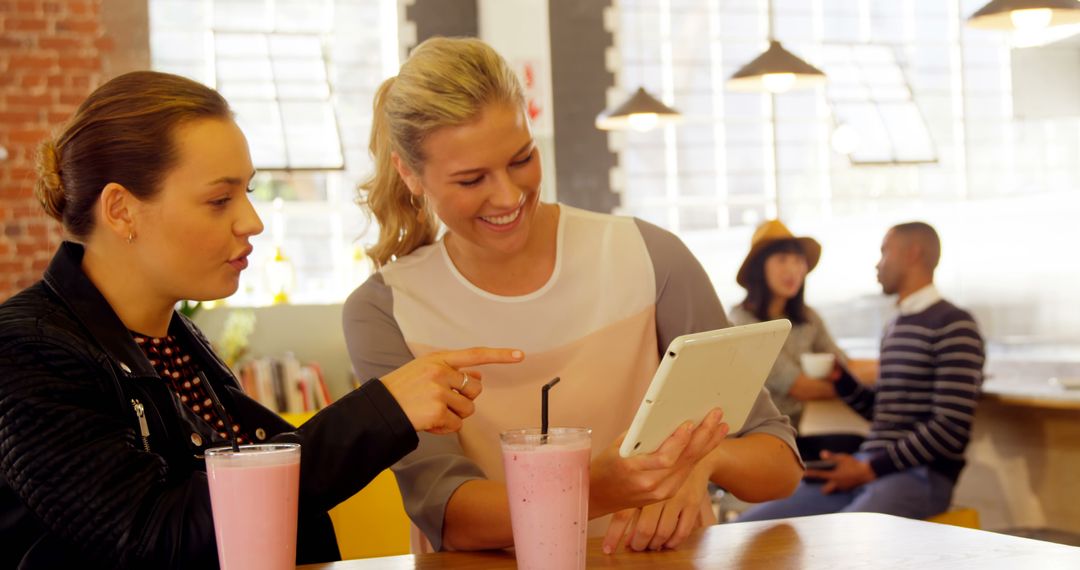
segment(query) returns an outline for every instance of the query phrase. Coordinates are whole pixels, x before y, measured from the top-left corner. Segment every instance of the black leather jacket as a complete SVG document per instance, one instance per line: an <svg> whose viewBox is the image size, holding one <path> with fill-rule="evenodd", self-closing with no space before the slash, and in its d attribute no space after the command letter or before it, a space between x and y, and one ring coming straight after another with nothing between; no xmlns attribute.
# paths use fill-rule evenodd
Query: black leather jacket
<svg viewBox="0 0 1080 570"><path fill-rule="evenodd" d="M206 448L228 444L177 400L158 375L103 296L81 270L83 247L66 241L59 249L41 281L0 305L0 543L0 568L128 567L147 568L217 568L217 555L203 453ZM405 414L381 382L368 382L296 429L246 395L193 323L175 313L169 331L189 350L225 409L258 440L301 443L300 517L297 558L301 564L340 558L327 510L354 494L385 468L415 448L418 440ZM136 407L143 408L149 434L143 438Z"/></svg>

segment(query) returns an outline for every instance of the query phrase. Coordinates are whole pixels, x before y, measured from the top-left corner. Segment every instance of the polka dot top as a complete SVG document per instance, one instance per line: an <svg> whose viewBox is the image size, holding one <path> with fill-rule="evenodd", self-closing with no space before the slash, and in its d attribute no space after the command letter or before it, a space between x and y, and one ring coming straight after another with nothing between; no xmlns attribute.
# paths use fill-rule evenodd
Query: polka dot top
<svg viewBox="0 0 1080 570"><path fill-rule="evenodd" d="M192 359L180 346L174 336L158 337L151 337L132 332L135 341L143 351L160 377L166 381L177 397L189 410L217 432L220 437L227 438L226 424L215 407ZM243 433L240 426L233 422L233 429L237 434L238 444L250 443L250 439Z"/></svg>

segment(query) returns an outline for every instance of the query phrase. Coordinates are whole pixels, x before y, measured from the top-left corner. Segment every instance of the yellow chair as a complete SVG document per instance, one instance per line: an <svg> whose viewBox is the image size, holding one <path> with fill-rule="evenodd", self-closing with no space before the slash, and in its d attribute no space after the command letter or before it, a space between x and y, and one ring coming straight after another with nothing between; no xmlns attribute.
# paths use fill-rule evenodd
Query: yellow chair
<svg viewBox="0 0 1080 570"><path fill-rule="evenodd" d="M945 512L926 519L928 522L932 522L974 529L980 529L980 524L978 511L972 508L955 506Z"/></svg>
<svg viewBox="0 0 1080 570"><path fill-rule="evenodd" d="M314 416L315 412L304 412L300 413L278 413L281 417L294 426L298 427L309 419Z"/></svg>
<svg viewBox="0 0 1080 570"><path fill-rule="evenodd" d="M405 512L396 480L390 470L384 470L362 490L331 510L330 514L343 560L404 554L410 553L410 522ZM314 413L298 414L281 414L284 419L298 427Z"/></svg>
<svg viewBox="0 0 1080 570"><path fill-rule="evenodd" d="M405 512L396 480L390 470L384 470L362 490L330 511L339 547L343 560L404 554L410 553L410 521Z"/></svg>

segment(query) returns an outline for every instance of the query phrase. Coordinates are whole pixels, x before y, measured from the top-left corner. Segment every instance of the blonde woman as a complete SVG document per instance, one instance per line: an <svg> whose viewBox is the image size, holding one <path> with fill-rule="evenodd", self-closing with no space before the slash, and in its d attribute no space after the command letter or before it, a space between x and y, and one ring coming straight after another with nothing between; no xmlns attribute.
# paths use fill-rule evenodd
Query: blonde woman
<svg viewBox="0 0 1080 570"><path fill-rule="evenodd" d="M710 479L744 498L756 501L789 495L802 475L791 428L763 390L743 432L729 439L720 411L714 411L698 428L678 430L655 454L622 460L616 450L669 341L677 335L728 326L724 311L700 265L676 236L639 220L594 213L540 201L541 159L525 112L521 86L504 59L479 40L435 38L418 46L395 78L385 81L376 97L371 146L376 172L364 186L362 202L378 221L381 239L369 252L381 269L351 295L344 310L345 335L355 369L363 376L375 376L427 352L492 341L521 347L530 357L512 369L485 369L485 402L457 436L422 436L421 445L394 468L410 517L436 549L485 549L511 546L512 536L497 433L538 424L540 386L556 375L563 380L552 392L551 421L556 425L589 427L593 434L589 517L616 517L592 522L593 534L606 534L605 551L618 547L626 529L634 550L674 547L696 526L714 521L705 490Z"/></svg>

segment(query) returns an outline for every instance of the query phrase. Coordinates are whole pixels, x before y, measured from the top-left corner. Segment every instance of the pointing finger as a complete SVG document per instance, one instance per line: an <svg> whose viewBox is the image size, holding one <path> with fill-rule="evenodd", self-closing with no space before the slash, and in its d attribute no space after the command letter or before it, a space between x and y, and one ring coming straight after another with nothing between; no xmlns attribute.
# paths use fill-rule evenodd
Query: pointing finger
<svg viewBox="0 0 1080 570"><path fill-rule="evenodd" d="M486 364L511 363L519 362L524 359L524 352L519 349L475 347L468 349L440 353L436 356L444 362L454 368L468 367Z"/></svg>

